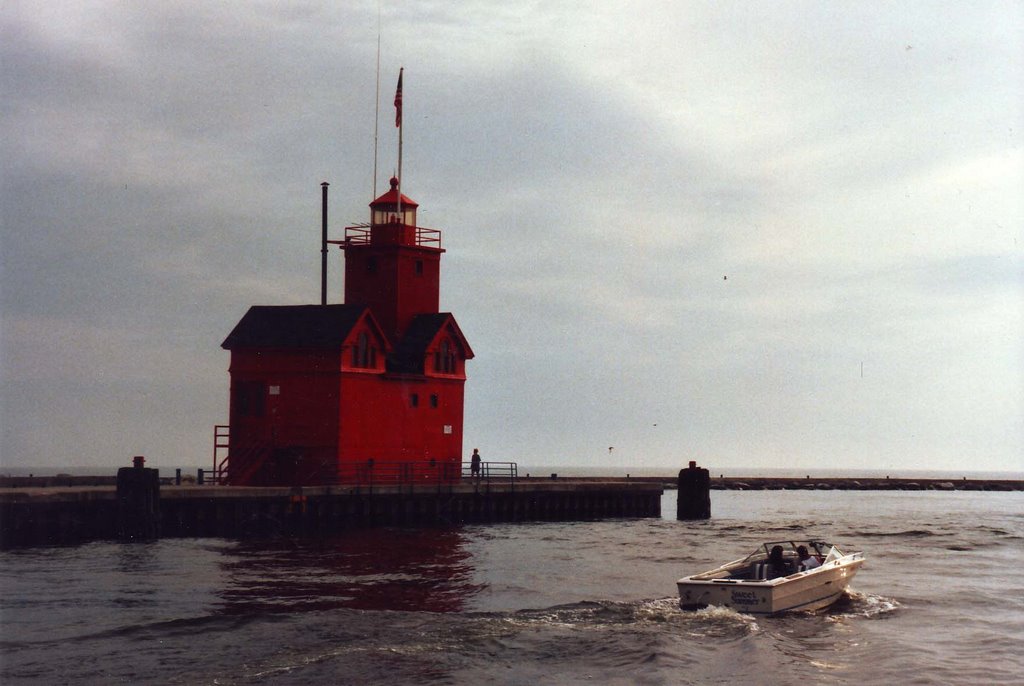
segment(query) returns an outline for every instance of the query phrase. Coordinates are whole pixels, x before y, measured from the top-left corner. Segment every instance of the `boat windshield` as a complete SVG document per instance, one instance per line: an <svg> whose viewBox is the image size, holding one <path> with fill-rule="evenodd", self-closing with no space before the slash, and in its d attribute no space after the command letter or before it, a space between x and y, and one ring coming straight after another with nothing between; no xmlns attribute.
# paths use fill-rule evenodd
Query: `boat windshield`
<svg viewBox="0 0 1024 686"><path fill-rule="evenodd" d="M833 560L844 555L835 546L828 542L813 540L786 540L784 541L774 541L765 543L747 557L744 562L749 563L764 560L769 557L771 549L776 546L781 546L785 557L790 558L795 557L798 546L805 546L810 554L821 559Z"/></svg>

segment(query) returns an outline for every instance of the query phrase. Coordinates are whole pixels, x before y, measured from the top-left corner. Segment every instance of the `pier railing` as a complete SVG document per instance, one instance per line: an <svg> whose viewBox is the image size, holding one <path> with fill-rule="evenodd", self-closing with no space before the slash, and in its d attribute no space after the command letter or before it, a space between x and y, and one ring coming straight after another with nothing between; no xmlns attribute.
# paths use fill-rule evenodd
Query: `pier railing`
<svg viewBox="0 0 1024 686"><path fill-rule="evenodd" d="M394 462L368 460L364 462L341 464L335 474L326 479L319 478L314 480L323 485L349 485L360 486L473 483L489 484L500 483L514 483L518 478L518 466L516 462L481 462L478 472L473 472L470 462L446 462L428 461ZM226 484L228 458L226 450L227 438L227 427L218 426L215 439L216 444L213 471L200 470L199 483L204 484ZM239 483L245 483L246 478L240 478Z"/></svg>
<svg viewBox="0 0 1024 686"><path fill-rule="evenodd" d="M478 478L484 481L515 481L518 477L518 468L516 462L481 462L479 475L473 474L470 463L462 463L462 479L468 479Z"/></svg>
<svg viewBox="0 0 1024 686"><path fill-rule="evenodd" d="M482 462L478 472L473 472L470 463L439 462L433 461L403 462L382 462L368 461L360 463L348 463L340 465L335 482L340 485L440 484L457 483L461 481L498 482L514 482L518 475L517 462Z"/></svg>
<svg viewBox="0 0 1024 686"><path fill-rule="evenodd" d="M345 235L344 240L331 240L327 243L346 245L372 245L372 225L368 223L358 223L353 225L345 227ZM436 248L441 248L441 230L417 226L401 225L406 226L414 233L415 245Z"/></svg>

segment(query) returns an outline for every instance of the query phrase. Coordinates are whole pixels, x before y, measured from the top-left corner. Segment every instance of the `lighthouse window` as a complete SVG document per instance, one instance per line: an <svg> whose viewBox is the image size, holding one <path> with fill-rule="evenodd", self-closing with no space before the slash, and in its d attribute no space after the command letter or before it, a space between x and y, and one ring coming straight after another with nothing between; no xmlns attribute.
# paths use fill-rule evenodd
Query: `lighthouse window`
<svg viewBox="0 0 1024 686"><path fill-rule="evenodd" d="M417 260L415 263L415 272L417 276L422 276L424 272L424 265L422 260Z"/></svg>
<svg viewBox="0 0 1024 686"><path fill-rule="evenodd" d="M430 404L432 408L437 408L439 404L439 399L437 394L431 394L430 399Z"/></svg>
<svg viewBox="0 0 1024 686"><path fill-rule="evenodd" d="M239 416L248 417L258 417L263 416L265 404L264 400L265 386L259 382L241 382L237 384L235 391L235 400L237 404L237 412Z"/></svg>
<svg viewBox="0 0 1024 686"><path fill-rule="evenodd" d="M372 274L377 272L377 257L369 257L366 264L367 272Z"/></svg>
<svg viewBox="0 0 1024 686"><path fill-rule="evenodd" d="M414 393L410 395L410 406L416 408L414 407L418 407L418 394Z"/></svg>
<svg viewBox="0 0 1024 686"><path fill-rule="evenodd" d="M440 347L435 353L434 367L436 372L450 374L455 372L455 357L452 346L448 340L443 340Z"/></svg>
<svg viewBox="0 0 1024 686"><path fill-rule="evenodd" d="M376 368L376 349L369 346L369 338L366 332L361 332L358 338L357 345L352 348L352 366L363 368Z"/></svg>

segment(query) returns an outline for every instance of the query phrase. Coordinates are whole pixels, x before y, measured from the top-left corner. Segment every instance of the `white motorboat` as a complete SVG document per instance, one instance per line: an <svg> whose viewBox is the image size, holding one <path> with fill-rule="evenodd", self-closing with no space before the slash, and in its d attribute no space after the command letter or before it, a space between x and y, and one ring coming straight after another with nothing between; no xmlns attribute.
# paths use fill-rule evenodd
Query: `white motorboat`
<svg viewBox="0 0 1024 686"><path fill-rule="evenodd" d="M865 559L863 552L843 552L833 545L821 541L798 540L767 542L747 557L730 562L712 570L680 579L677 583L682 609L696 609L710 605L727 607L743 613L771 615L789 611L814 611L828 607L841 597ZM809 556L803 563L799 562L799 548L805 548Z"/></svg>

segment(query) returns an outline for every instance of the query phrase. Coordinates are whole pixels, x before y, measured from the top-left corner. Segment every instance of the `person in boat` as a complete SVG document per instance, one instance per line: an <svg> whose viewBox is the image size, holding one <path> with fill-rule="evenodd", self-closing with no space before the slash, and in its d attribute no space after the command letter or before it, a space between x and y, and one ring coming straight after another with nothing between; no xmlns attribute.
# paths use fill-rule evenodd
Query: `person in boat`
<svg viewBox="0 0 1024 686"><path fill-rule="evenodd" d="M768 560L768 579L790 575L793 571L791 565L784 559L782 546L776 545L771 548Z"/></svg>
<svg viewBox="0 0 1024 686"><path fill-rule="evenodd" d="M797 557L798 555L797 566L797 570L809 570L821 566L821 561L815 556L811 555L808 551L807 547L803 545L799 545L797 548Z"/></svg>

